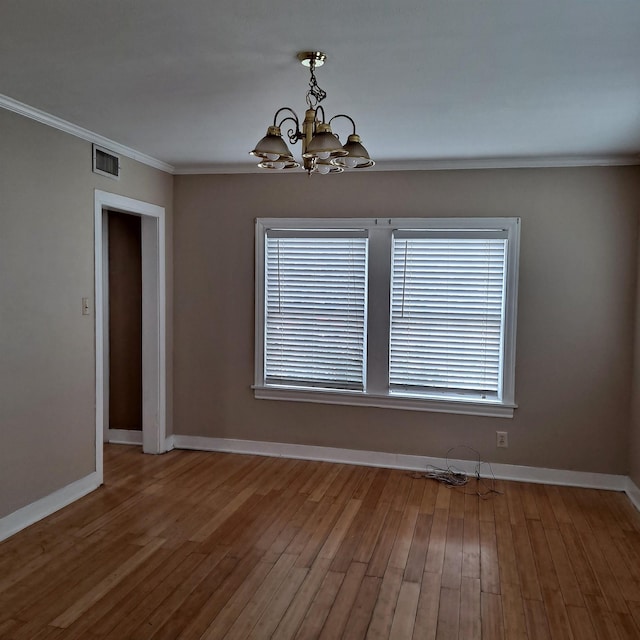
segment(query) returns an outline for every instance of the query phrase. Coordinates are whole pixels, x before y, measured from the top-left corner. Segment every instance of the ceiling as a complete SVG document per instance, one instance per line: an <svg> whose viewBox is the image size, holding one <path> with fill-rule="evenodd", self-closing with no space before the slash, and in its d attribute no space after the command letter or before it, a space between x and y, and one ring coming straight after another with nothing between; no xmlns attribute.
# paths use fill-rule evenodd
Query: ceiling
<svg viewBox="0 0 640 640"><path fill-rule="evenodd" d="M100 0L3 0L0 10L0 93L167 163L181 172L250 170L253 164L248 152L265 133L277 108L290 105L303 118L309 73L294 57L299 50L317 49L328 53L328 62L316 71L318 83L329 95L323 103L328 116L344 112L354 117L363 142L380 168L398 168L451 162L520 163L621 162L640 157L640 3L636 0L276 0ZM343 140L350 130L339 123L334 129Z"/></svg>

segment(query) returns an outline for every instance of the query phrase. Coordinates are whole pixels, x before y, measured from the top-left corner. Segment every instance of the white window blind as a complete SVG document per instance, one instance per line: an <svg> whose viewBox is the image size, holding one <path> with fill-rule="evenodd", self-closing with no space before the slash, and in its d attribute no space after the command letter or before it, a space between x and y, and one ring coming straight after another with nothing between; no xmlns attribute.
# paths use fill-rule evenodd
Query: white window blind
<svg viewBox="0 0 640 640"><path fill-rule="evenodd" d="M392 289L389 381L391 390L456 396L461 395L501 400L502 395L502 364L505 306L505 286L507 243L506 235L497 230L491 232L477 231L460 232L443 230L435 232L421 231L394 231L392 247Z"/></svg>
<svg viewBox="0 0 640 640"><path fill-rule="evenodd" d="M363 390L365 381L366 308L367 286L367 239L365 231L268 230L265 242L265 267L264 378L265 384Z"/></svg>

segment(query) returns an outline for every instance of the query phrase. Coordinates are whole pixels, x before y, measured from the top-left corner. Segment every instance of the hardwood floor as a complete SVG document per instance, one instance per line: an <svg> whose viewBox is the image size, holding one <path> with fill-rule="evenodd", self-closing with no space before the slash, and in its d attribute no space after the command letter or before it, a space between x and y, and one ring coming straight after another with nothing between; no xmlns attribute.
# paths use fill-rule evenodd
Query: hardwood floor
<svg viewBox="0 0 640 640"><path fill-rule="evenodd" d="M0 638L16 640L177 639L399 638L430 639L640 639L640 515L622 493L506 482L495 485L503 493L481 500L472 484L454 490L403 471L240 455L177 451L161 456L143 456L136 447L108 445L105 450L105 487L0 544Z"/></svg>

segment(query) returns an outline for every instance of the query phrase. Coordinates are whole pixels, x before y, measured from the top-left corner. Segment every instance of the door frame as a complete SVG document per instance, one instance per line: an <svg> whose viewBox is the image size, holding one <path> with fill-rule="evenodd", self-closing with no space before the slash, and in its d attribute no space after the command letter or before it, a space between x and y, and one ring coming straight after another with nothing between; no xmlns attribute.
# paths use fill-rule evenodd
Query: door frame
<svg viewBox="0 0 640 640"><path fill-rule="evenodd" d="M103 466L103 441L108 418L109 371L108 290L108 233L107 218L109 210L139 216L141 220L142 286L142 443L143 453L158 454L166 452L166 249L165 208L158 205L95 189L94 224L95 256L95 352L96 374L96 469L102 482Z"/></svg>

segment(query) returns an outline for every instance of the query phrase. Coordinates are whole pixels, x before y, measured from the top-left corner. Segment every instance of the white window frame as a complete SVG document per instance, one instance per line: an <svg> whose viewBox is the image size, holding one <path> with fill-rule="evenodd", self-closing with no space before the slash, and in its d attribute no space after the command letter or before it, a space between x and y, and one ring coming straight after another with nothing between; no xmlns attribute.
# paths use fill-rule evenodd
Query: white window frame
<svg viewBox="0 0 640 640"><path fill-rule="evenodd" d="M255 347L254 394L257 399L266 399L389 408L512 418L515 407L515 361L518 275L520 235L520 218L477 218L256 218L255 257ZM391 251L393 230L500 230L508 233L505 285L504 350L502 364L502 393L500 399L440 398L436 396L419 396L390 391L388 382L390 321ZM369 236L367 334L367 384L364 391L288 387L265 385L264 376L264 259L265 237L268 229L366 230Z"/></svg>

